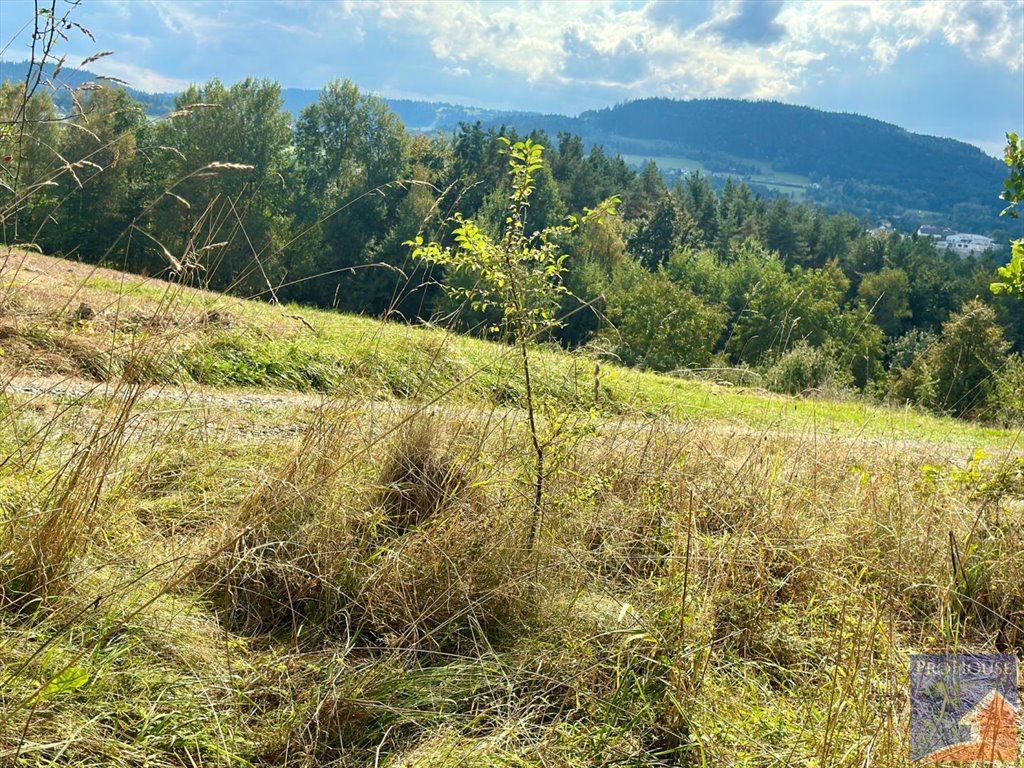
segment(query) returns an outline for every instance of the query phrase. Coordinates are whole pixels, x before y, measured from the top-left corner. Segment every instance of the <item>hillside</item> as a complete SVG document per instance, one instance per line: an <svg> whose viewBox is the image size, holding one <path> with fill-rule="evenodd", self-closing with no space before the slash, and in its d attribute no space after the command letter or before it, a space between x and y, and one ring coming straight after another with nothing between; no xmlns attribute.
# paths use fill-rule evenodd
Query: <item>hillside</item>
<svg viewBox="0 0 1024 768"><path fill-rule="evenodd" d="M514 359L503 345L334 313L253 302L34 254L8 251L0 265L0 553L0 762L22 766L120 766L472 768L720 765L905 766L907 654L943 650L1021 650L1024 639L1024 471L1017 434L900 410L776 395L601 366L595 387L592 360L555 351L541 354L537 383L545 403L542 431L551 457L538 536L530 540L529 445ZM963 553L968 582L949 569L950 550Z"/></svg>
<svg viewBox="0 0 1024 768"><path fill-rule="evenodd" d="M2 315L3 365L7 372L57 374L74 380L103 381L124 373L138 352L133 340L146 328L148 341L160 343L160 361L147 372L158 385L259 388L324 395L340 389L376 400L410 399L488 408L520 406L524 387L511 348L430 326L415 327L297 306L285 307L177 286L159 280L17 251L2 267L8 307L18 306L18 315ZM827 403L748 388L655 374L602 362L598 402L594 401L593 360L553 348L540 350L541 396L559 407L584 411L596 405L612 417L661 417L682 423L709 418L742 431L799 432L813 426L819 434L854 435L863 440L890 439L918 442L943 451L950 440L959 447L1010 446L1016 432L853 400ZM66 323L83 302L100 316L86 324ZM166 319L155 327L145 319L156 314Z"/></svg>
<svg viewBox="0 0 1024 768"><path fill-rule="evenodd" d="M87 70L68 66L56 71L56 64L48 64L43 67L43 83L47 84L56 106L63 114L70 114L73 109L72 91L86 84L95 84L102 83L118 86L125 89L133 99L145 105L147 114L152 117L163 116L173 109L175 93L152 93L138 90L115 78L108 78ZM13 62L0 59L0 82L9 81L24 83L28 67L28 61Z"/></svg>
<svg viewBox="0 0 1024 768"><path fill-rule="evenodd" d="M776 171L799 174L820 187L811 191L810 198L882 215L887 205L892 216L901 210L916 209L935 212L951 218L966 215L968 206L977 206L970 216L991 216L994 223L1001 207L991 191L999 188L1006 168L977 148L958 141L910 133L899 127L858 115L833 113L775 102L752 102L726 99L682 101L646 99L580 115L579 120L591 133L607 136L609 147L623 141L658 146L662 154L690 155L709 160L714 170L729 171L729 162L768 165Z"/></svg>

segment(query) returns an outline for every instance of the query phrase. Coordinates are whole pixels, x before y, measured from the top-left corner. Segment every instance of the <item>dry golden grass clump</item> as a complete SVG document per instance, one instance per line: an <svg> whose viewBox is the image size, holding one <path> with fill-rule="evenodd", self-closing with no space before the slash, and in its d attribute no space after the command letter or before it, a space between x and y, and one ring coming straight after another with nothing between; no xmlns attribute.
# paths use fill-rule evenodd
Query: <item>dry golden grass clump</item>
<svg viewBox="0 0 1024 768"><path fill-rule="evenodd" d="M382 466L378 482L382 490L379 502L392 535L399 535L430 520L439 513L455 506L480 509L484 502L483 495L471 487L471 479L467 469L455 456L442 454L438 448L436 429L444 427L427 419L414 421L404 429L400 439L387 456Z"/></svg>
<svg viewBox="0 0 1024 768"><path fill-rule="evenodd" d="M266 480L245 503L236 520L220 533L219 551L202 569L201 583L206 584L232 630L247 635L280 630L298 631L305 624L323 631L339 631L364 643L447 651L493 640L500 632L516 629L528 606L530 561L523 550L524 534L511 505L489 495L489 490L470 473L469 464L444 443L447 430L436 422L415 419L404 426L384 429L392 434L380 443L375 435L359 434L354 412L318 417L277 473Z"/></svg>

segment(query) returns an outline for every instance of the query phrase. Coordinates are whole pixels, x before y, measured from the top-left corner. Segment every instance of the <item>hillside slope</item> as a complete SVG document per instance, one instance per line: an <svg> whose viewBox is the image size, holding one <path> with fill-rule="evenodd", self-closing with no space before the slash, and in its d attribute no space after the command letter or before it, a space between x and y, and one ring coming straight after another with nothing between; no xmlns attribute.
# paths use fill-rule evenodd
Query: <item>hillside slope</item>
<svg viewBox="0 0 1024 768"><path fill-rule="evenodd" d="M547 456L541 505L532 501L532 449L511 349L501 345L335 313L247 301L33 254L6 252L0 273L0 764L31 768L351 768L487 768L722 765L857 768L865 764L906 767L908 655L923 652L1024 652L1024 463L1015 434L860 404L787 398L601 366L595 388L593 360L546 349L537 369Z"/></svg>
<svg viewBox="0 0 1024 768"><path fill-rule="evenodd" d="M648 98L581 115L580 122L609 137L656 143L679 154L701 153L750 159L781 171L804 175L822 187L822 197L843 184L854 185L852 189L842 189L842 198L855 205L874 191L877 204L936 211L952 216L957 206L976 205L996 216L1000 208L996 195L1006 170L1000 162L972 146L953 140L911 133L894 125L858 115L834 113L775 102L755 102L725 99L682 101Z"/></svg>
<svg viewBox="0 0 1024 768"><path fill-rule="evenodd" d="M120 376L139 353L139 341L159 345L159 360L147 363L155 384L187 384L218 388L250 388L330 394L339 390L372 399L409 399L485 407L515 407L521 404L525 389L512 347L459 335L442 328L405 325L304 307L270 305L32 253L14 251L0 266L0 290L16 313L0 313L0 370L101 381ZM929 441L934 447L1011 445L1016 433L910 410L890 408L855 399L842 402L797 398L770 392L650 373L601 362L595 391L595 360L583 354L572 354L555 347L542 347L538 353L540 397L556 407L585 411L597 406L609 416L664 416L684 423L709 420L743 429L800 432L812 427L819 433L873 440ZM92 314L86 322L78 319L83 303Z"/></svg>

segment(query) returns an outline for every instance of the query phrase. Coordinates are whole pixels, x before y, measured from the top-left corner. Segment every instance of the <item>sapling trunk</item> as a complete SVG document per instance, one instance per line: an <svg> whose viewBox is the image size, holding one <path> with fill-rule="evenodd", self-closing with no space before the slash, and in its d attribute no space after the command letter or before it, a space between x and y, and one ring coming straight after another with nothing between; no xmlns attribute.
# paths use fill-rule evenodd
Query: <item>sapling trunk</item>
<svg viewBox="0 0 1024 768"><path fill-rule="evenodd" d="M520 338L518 344L521 350L525 384L528 421L535 457L534 498L531 524L528 541L528 550L533 551L542 516L544 465L544 450L538 434L535 413L528 348L525 339Z"/></svg>

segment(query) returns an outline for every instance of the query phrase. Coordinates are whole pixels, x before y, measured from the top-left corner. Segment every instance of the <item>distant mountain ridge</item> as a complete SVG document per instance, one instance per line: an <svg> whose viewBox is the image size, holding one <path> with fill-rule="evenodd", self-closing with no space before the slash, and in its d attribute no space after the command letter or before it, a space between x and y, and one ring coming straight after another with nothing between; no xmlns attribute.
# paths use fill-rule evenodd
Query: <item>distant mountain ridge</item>
<svg viewBox="0 0 1024 768"><path fill-rule="evenodd" d="M912 133L892 124L855 114L835 113L774 102L757 102L723 99L683 101L644 99L580 115L581 132L603 135L612 146L619 138L666 146L682 154L692 152L744 159L771 166L775 171L806 176L813 185L810 198L884 216L886 208L928 212L953 218L997 218L1002 206L998 198L1006 172L1005 165L973 146L956 140Z"/></svg>
<svg viewBox="0 0 1024 768"><path fill-rule="evenodd" d="M973 146L953 139L915 134L891 124L855 114L830 112L777 102L728 99L676 100L650 97L572 116L477 108L438 102L384 98L410 131L451 133L462 123L480 122L486 127L506 126L523 134L542 129L553 142L562 131L580 135L587 146L602 145L607 153L621 153L636 164L652 157L668 173L700 170L722 179L727 175L741 178L759 191L790 196L871 219L888 218L907 231L923 223L1003 236L1020 228L999 216L1005 165ZM295 115L318 98L319 90L282 88L283 107ZM148 112L155 116L171 110L174 94L150 94L129 88L130 95L147 105ZM24 79L26 63L0 62L0 79ZM65 68L60 79L71 86L96 78L91 72Z"/></svg>
<svg viewBox="0 0 1024 768"><path fill-rule="evenodd" d="M69 89L76 89L89 82L105 83L124 88L133 98L147 107L147 114L156 117L165 114L173 109L173 102L176 94L168 92L154 93L138 90L115 79L103 77L91 71L66 66L61 68L55 81L55 64L48 64L44 67L43 76L55 86L52 95L57 108L65 113L71 112L72 100ZM0 82L9 80L24 83L29 65L28 61L13 62L0 60Z"/></svg>

